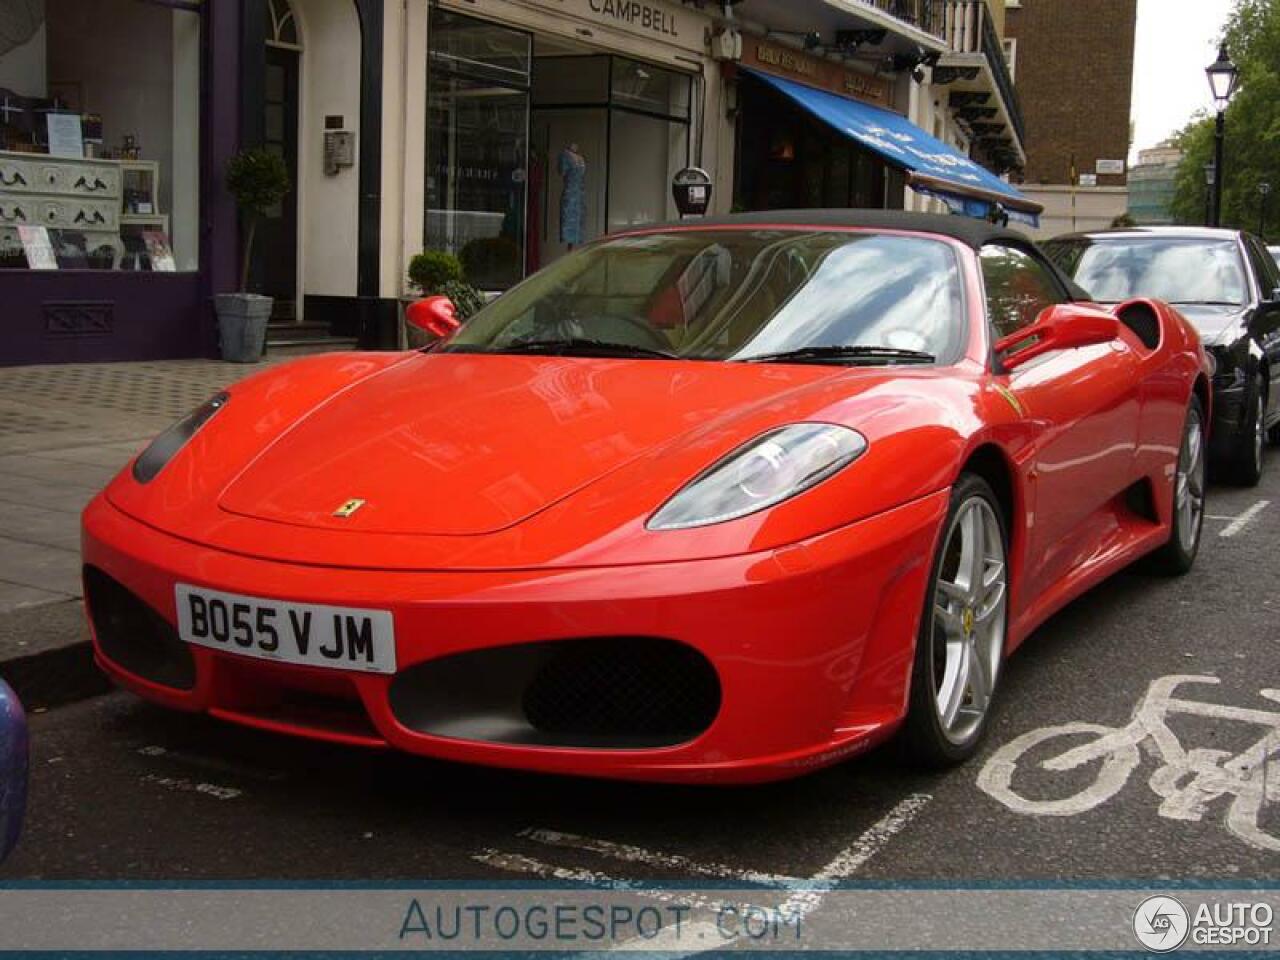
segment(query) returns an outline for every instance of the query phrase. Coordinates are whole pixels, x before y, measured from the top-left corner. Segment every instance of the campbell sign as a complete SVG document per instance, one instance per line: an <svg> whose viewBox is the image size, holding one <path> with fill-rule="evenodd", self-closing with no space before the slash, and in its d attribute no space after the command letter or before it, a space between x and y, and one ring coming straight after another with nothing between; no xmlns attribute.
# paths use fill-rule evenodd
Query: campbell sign
<svg viewBox="0 0 1280 960"><path fill-rule="evenodd" d="M588 4L592 12L601 18L671 38L678 38L679 34L675 14L665 9L635 0L588 0Z"/></svg>

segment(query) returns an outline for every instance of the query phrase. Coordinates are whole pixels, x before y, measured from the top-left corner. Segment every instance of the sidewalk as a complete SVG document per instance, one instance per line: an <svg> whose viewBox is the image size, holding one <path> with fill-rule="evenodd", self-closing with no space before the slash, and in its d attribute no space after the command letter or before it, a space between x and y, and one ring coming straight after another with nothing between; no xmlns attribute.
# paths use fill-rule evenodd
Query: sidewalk
<svg viewBox="0 0 1280 960"><path fill-rule="evenodd" d="M148 440L221 388L268 365L239 366L215 361L175 361L0 368L0 617L58 604L80 606L79 514L87 502ZM58 644L49 631L0 630L0 660L36 652L36 646ZM41 621L65 619L64 610L40 610ZM78 634L62 638L65 644L84 639Z"/></svg>

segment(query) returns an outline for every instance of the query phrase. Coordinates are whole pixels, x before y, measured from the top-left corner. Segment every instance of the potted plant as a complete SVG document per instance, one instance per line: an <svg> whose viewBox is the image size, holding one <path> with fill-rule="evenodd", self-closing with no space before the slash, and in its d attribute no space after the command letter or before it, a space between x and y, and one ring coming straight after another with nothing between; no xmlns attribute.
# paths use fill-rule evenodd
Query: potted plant
<svg viewBox="0 0 1280 960"><path fill-rule="evenodd" d="M427 250L411 259L408 269L409 284L427 298L445 297L452 301L456 318L464 322L485 306L484 296L465 279L465 271L458 257L443 251ZM407 339L412 349L427 346L433 337L412 324L406 323L405 327Z"/></svg>
<svg viewBox="0 0 1280 960"><path fill-rule="evenodd" d="M245 234L239 292L215 296L215 307L218 319L221 354L224 360L243 363L257 362L264 352L267 325L273 310L273 298L247 292L254 243L259 221L271 209L283 201L292 188L288 168L282 157L263 148L253 148L237 154L228 164L225 181L227 189L234 197L244 218Z"/></svg>

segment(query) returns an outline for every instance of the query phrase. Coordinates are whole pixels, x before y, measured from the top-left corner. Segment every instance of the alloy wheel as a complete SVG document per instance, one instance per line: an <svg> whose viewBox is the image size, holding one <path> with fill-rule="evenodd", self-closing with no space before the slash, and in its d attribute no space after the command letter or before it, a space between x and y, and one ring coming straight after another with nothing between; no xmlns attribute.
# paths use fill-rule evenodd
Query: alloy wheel
<svg viewBox="0 0 1280 960"><path fill-rule="evenodd" d="M977 495L964 502L956 512L948 531L934 596L931 686L940 729L951 743L962 744L980 728L988 710L1002 660L1008 597L1005 546L999 521L988 499Z"/></svg>
<svg viewBox="0 0 1280 960"><path fill-rule="evenodd" d="M1206 467L1203 424L1198 410L1193 409L1189 415L1177 468L1175 492L1175 505L1178 515L1178 534L1181 547L1187 554L1194 553L1200 535L1205 499Z"/></svg>

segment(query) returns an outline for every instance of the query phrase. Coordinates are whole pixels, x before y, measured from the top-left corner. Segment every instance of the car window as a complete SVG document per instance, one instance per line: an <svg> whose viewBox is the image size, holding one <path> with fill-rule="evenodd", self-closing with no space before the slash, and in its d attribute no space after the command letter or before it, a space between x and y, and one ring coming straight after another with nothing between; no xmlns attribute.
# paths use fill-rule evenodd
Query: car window
<svg viewBox="0 0 1280 960"><path fill-rule="evenodd" d="M1260 240L1252 236L1246 236L1246 246L1250 262L1257 279L1261 299L1267 300L1272 299L1274 291L1280 283L1280 274L1272 257Z"/></svg>
<svg viewBox="0 0 1280 960"><path fill-rule="evenodd" d="M1249 293L1245 270L1238 244L1234 239L1144 233L1136 234L1103 235L1067 242L1059 241L1049 245L1049 256L1099 303L1117 303L1136 297L1152 297L1176 304L1201 303L1243 304L1248 301Z"/></svg>
<svg viewBox="0 0 1280 960"><path fill-rule="evenodd" d="M922 352L951 363L964 347L966 330L960 262L951 245L932 238L867 232L796 230L682 230L621 236L580 249L537 274L481 311L442 349L447 351L500 352L520 349L522 343L584 339L642 348L693 360L744 360L809 348L848 347Z"/></svg>
<svg viewBox="0 0 1280 960"><path fill-rule="evenodd" d="M1065 293L1047 266L1026 251L1000 244L991 244L982 249L980 256L986 291L989 319L996 332L996 338L1005 337L1034 322L1041 312L1049 307L1066 301Z"/></svg>

